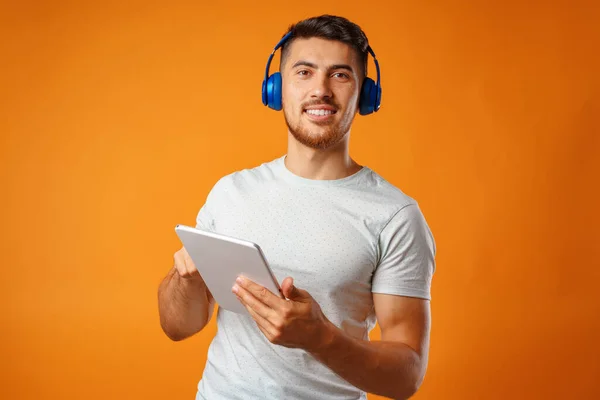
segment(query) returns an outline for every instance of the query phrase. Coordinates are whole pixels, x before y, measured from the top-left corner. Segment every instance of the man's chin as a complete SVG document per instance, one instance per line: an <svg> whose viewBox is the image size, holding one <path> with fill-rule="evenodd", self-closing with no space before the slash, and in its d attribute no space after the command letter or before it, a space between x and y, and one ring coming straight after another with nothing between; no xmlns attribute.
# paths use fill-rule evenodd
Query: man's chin
<svg viewBox="0 0 600 400"><path fill-rule="evenodd" d="M298 125L292 126L284 113L286 123L290 134L300 143L308 147L316 149L326 149L338 143L344 135L340 135L338 130L337 121L312 121L305 117L300 119Z"/></svg>
<svg viewBox="0 0 600 400"><path fill-rule="evenodd" d="M295 139L302 144L308 147L318 149L324 149L328 148L337 143L340 139L333 130L329 129L319 132L315 132L314 130L304 129L298 130L290 130L290 132Z"/></svg>

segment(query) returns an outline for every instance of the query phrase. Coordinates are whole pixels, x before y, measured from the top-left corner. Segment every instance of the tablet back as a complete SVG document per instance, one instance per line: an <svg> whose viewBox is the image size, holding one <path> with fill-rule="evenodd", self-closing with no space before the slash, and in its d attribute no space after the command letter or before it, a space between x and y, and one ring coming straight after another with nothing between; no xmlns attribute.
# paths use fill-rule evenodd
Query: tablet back
<svg viewBox="0 0 600 400"><path fill-rule="evenodd" d="M219 306L230 311L243 314L249 313L231 290L238 275L243 275L255 282L265 287L277 296L282 297L280 293L280 287L271 271L259 246L252 242L197 229L183 225L177 225L175 230L180 239Z"/></svg>

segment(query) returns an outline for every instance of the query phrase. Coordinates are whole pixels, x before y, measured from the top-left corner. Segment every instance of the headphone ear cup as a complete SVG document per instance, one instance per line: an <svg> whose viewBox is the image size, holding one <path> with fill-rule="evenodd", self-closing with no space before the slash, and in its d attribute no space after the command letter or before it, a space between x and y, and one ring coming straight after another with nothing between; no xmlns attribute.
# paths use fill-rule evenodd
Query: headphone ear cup
<svg viewBox="0 0 600 400"><path fill-rule="evenodd" d="M266 86L267 98L267 105L271 108L278 111L282 109L282 82L281 73L277 72L269 76Z"/></svg>
<svg viewBox="0 0 600 400"><path fill-rule="evenodd" d="M364 81L362 86L359 104L359 113L362 115L366 115L370 114L374 112L377 105L377 88L375 83L372 79L367 77Z"/></svg>
<svg viewBox="0 0 600 400"><path fill-rule="evenodd" d="M267 84L267 80L263 80L262 85L262 101L263 105L267 106L268 105L268 101Z"/></svg>

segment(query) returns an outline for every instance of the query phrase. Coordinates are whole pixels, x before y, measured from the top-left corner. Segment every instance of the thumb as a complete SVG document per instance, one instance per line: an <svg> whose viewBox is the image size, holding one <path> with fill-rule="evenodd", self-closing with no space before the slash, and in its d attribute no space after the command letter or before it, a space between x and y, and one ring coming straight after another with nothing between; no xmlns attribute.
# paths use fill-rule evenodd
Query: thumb
<svg viewBox="0 0 600 400"><path fill-rule="evenodd" d="M282 283L282 291L284 295L287 299L294 300L299 300L305 298L307 294L304 290L299 289L293 285L293 278L287 276Z"/></svg>

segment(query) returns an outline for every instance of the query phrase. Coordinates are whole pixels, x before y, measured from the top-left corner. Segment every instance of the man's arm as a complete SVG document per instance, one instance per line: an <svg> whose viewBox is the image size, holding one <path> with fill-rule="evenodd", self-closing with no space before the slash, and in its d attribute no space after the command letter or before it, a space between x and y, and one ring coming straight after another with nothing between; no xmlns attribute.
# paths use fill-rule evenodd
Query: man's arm
<svg viewBox="0 0 600 400"><path fill-rule="evenodd" d="M202 330L210 320L214 309L214 300L186 250L183 248L174 255L174 266L160 284L158 292L160 323L163 330L168 337L175 341L182 340Z"/></svg>
<svg viewBox="0 0 600 400"><path fill-rule="evenodd" d="M374 303L378 323L381 329L381 341L365 341L351 337L329 322L324 344L320 349L311 351L312 355L350 383L364 391L397 399L407 399L415 393L423 381L427 366L428 358L430 323L430 302L424 299L373 293Z"/></svg>

